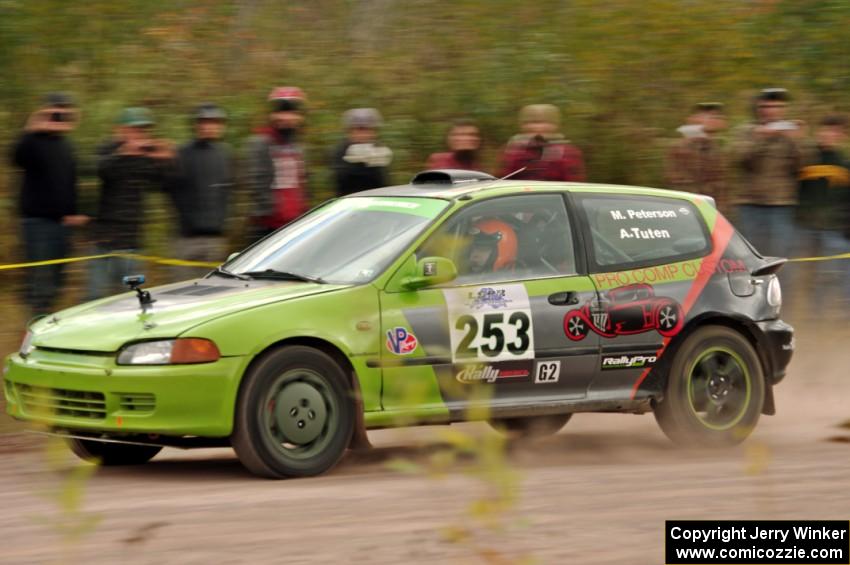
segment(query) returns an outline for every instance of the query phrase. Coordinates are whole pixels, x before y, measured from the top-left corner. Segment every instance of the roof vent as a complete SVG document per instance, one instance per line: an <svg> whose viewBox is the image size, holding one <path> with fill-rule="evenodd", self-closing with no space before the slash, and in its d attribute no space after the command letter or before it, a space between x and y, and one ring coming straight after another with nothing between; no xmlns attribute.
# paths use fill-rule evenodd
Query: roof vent
<svg viewBox="0 0 850 565"><path fill-rule="evenodd" d="M460 183L488 181L498 180L496 178L484 172L467 170L453 169L439 169L437 170L429 170L421 172L415 175L410 183L414 185L439 184L450 185Z"/></svg>

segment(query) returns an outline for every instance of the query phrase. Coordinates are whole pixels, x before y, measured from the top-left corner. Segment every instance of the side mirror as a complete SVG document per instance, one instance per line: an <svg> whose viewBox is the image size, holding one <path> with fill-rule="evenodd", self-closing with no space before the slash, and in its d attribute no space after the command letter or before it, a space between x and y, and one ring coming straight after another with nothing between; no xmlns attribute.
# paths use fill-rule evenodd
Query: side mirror
<svg viewBox="0 0 850 565"><path fill-rule="evenodd" d="M225 262L225 263L229 262L235 258L239 255L240 255L240 252L235 252L228 255L228 256Z"/></svg>
<svg viewBox="0 0 850 565"><path fill-rule="evenodd" d="M457 270L455 264L449 259L442 257L427 257L418 261L415 275L405 277L401 282L402 286L409 290L414 290L452 281L457 277Z"/></svg>

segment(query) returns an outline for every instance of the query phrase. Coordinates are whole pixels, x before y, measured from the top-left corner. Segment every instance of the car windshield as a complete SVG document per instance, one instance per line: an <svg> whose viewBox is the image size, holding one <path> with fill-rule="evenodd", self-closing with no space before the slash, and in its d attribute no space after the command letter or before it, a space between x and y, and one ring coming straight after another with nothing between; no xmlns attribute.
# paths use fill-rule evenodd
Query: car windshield
<svg viewBox="0 0 850 565"><path fill-rule="evenodd" d="M448 205L448 201L426 198L355 197L336 200L312 212L245 251L224 265L225 271L233 274L278 280L306 280L342 284L354 284L367 282L382 272Z"/></svg>

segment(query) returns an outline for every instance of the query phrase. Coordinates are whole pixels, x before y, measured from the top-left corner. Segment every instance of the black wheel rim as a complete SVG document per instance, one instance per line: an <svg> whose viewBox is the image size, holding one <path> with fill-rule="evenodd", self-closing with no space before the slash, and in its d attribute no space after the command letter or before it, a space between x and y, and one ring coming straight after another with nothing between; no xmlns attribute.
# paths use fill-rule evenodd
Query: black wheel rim
<svg viewBox="0 0 850 565"><path fill-rule="evenodd" d="M715 431L727 430L738 424L744 416L749 406L752 395L752 383L750 374L746 364L738 354L730 349L715 346L702 352L692 365L688 374L688 399L690 408L704 426Z"/></svg>
<svg viewBox="0 0 850 565"><path fill-rule="evenodd" d="M274 379L263 400L260 424L263 440L279 458L291 460L307 460L323 452L328 446L339 423L339 404L326 379L312 369L298 368L286 372Z"/></svg>

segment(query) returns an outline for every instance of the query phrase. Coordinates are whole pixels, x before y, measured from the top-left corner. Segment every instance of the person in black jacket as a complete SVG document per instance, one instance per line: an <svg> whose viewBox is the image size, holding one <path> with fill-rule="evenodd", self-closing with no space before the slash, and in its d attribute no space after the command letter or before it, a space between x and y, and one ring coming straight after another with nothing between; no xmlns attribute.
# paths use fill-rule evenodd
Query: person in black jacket
<svg viewBox="0 0 850 565"><path fill-rule="evenodd" d="M22 170L19 205L25 261L32 262L63 258L69 254L69 227L86 224L88 217L77 213L77 164L72 145L67 137L77 124L78 116L71 98L63 93L51 93L46 97L42 108L30 116L24 131L12 148L12 163ZM47 314L52 310L63 282L63 265L58 264L27 269L24 297L32 316Z"/></svg>
<svg viewBox="0 0 850 565"><path fill-rule="evenodd" d="M195 139L180 147L178 154L178 177L170 192L177 211L180 233L175 246L179 258L191 261L220 262L225 260L227 251L226 226L231 195L234 184L231 148L222 141L226 122L226 113L214 104L206 103L196 107L193 117ZM175 275L181 278L188 278L200 274L203 268L186 267L175 269Z"/></svg>
<svg viewBox="0 0 850 565"><path fill-rule="evenodd" d="M375 108L358 108L346 111L343 118L348 137L340 143L333 152L331 165L334 172L337 196L342 196L365 190L388 185L388 168L392 160L392 151L378 141L378 130L382 124L381 114Z"/></svg>
<svg viewBox="0 0 850 565"><path fill-rule="evenodd" d="M143 242L145 199L146 193L165 191L174 181L176 171L174 159L175 153L171 142L152 137L153 119L147 108L126 108L121 115L113 152L99 157L98 173L101 183L98 212L93 231L96 254L136 253L141 247ZM88 299L92 300L123 290L121 278L138 272L139 266L135 260L125 257L108 257L90 262Z"/></svg>

